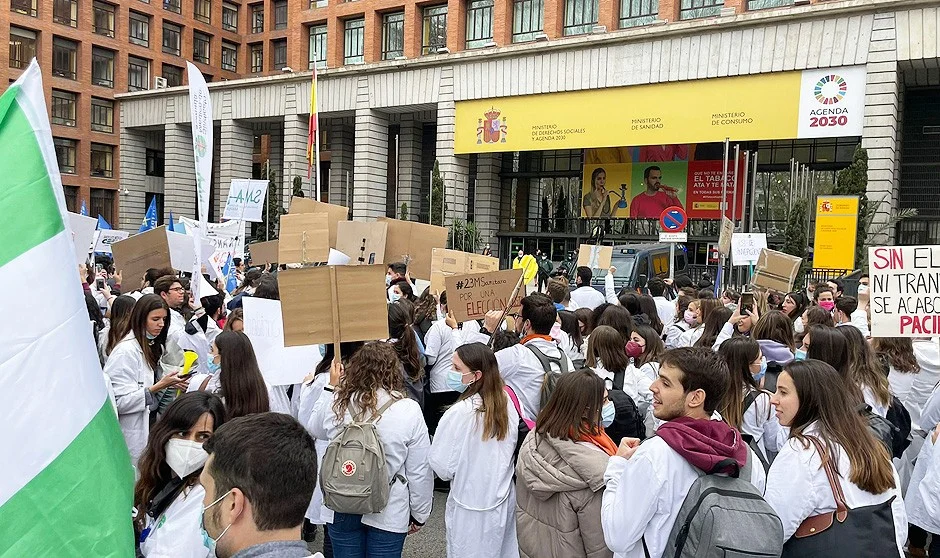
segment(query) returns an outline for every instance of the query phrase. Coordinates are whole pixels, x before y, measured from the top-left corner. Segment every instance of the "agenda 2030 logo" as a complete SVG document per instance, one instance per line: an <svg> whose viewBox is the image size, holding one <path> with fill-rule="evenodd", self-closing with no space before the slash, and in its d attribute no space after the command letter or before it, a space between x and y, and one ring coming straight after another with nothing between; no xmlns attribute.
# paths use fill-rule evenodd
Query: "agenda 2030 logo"
<svg viewBox="0 0 940 558"><path fill-rule="evenodd" d="M843 105L839 106L846 96L849 90L849 85L842 76L835 74L827 74L818 80L813 89L813 96L822 107L810 110L810 128L846 126L850 119L849 109Z"/></svg>

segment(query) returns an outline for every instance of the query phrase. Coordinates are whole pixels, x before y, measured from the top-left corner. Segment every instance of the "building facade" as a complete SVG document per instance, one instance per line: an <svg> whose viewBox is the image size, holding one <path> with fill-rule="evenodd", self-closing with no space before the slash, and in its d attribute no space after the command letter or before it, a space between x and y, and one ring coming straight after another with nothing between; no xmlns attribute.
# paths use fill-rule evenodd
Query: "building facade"
<svg viewBox="0 0 940 558"><path fill-rule="evenodd" d="M828 1L795 6L790 2L637 2L538 1L539 10L526 12L524 0L491 2L490 38L484 18L481 42L475 3L455 0L445 5L451 16L437 27L428 6L405 6L400 53L389 54L388 14L402 11L384 3L348 3L288 12L286 73L210 84L216 132L213 174L213 215L220 216L231 179L261 176L261 162L273 172L286 205L294 180L311 196L306 160L311 74L296 67L320 63L318 97L322 152L319 166L322 199L351 207L354 218L395 216L428 221L435 164L444 185L445 220L470 220L502 256L521 245L549 252L556 261L600 229L609 241L654 239L658 228L651 214L625 218L647 182L651 199L659 178L649 168L659 165L663 185L682 173L689 180L678 189L691 216L690 260L706 264L718 235L720 198L703 185L721 164L724 138L730 138L730 153L740 152L740 188L724 200L741 230L761 231L780 243L789 206L830 190L860 144L868 153L868 197L877 201L874 229L886 240L940 242L932 217L940 217L940 203L928 185L937 178L930 162L940 162L933 134L940 83L938 2L922 0ZM121 224L139 223L150 196L162 196L165 212L195 215L194 179L187 90L181 88L120 95ZM589 193L599 186L597 168L604 165L608 209L589 208ZM891 214L910 206L922 216L891 227ZM542 21L523 37L519 21L534 12ZM163 177L150 172L148 161L159 156L166 162ZM364 11L364 26L347 25ZM324 20L326 37L313 28ZM823 107L814 113L804 98ZM447 43L426 44L434 36Z"/></svg>

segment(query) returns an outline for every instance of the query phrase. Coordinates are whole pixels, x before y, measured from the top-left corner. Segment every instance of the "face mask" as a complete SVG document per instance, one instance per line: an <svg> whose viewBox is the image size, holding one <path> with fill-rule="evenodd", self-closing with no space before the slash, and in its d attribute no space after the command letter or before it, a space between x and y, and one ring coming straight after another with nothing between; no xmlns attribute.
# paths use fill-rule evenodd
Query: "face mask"
<svg viewBox="0 0 940 558"><path fill-rule="evenodd" d="M385 281L386 287L389 287L391 283L392 279L390 275L386 275Z"/></svg>
<svg viewBox="0 0 940 558"><path fill-rule="evenodd" d="M214 361L211 357L207 364L208 373L214 375L220 372L221 368L221 364Z"/></svg>
<svg viewBox="0 0 940 558"><path fill-rule="evenodd" d="M766 357L762 357L759 372L755 375L753 375L754 380L758 382L763 378L766 372L767 368L767 362Z"/></svg>
<svg viewBox="0 0 940 558"><path fill-rule="evenodd" d="M157 335L152 335L148 330L145 334L147 339L151 341L155 340L157 337Z"/></svg>
<svg viewBox="0 0 940 558"><path fill-rule="evenodd" d="M396 302L400 299L402 295L401 294L394 291L393 288L389 288L388 291L388 297L390 302Z"/></svg>
<svg viewBox="0 0 940 558"><path fill-rule="evenodd" d="M802 334L804 331L804 326L801 318L797 318L794 322L794 329L797 334Z"/></svg>
<svg viewBox="0 0 940 558"><path fill-rule="evenodd" d="M552 326L550 333L550 338L551 336L554 340L560 337L561 331L562 331L561 326L558 322L554 322L556 323Z"/></svg>
<svg viewBox="0 0 940 558"><path fill-rule="evenodd" d="M634 341L632 340L627 343L625 349L627 355L633 358L637 358L643 354L644 348Z"/></svg>
<svg viewBox="0 0 940 558"><path fill-rule="evenodd" d="M224 536L231 526L233 524L229 524L221 533L218 538L213 539L205 529L204 518L206 512L225 498L231 491L231 489L222 496L203 508L200 518L200 528L203 538L204 545L209 551L209 555L215 556L217 542Z"/></svg>
<svg viewBox="0 0 940 558"><path fill-rule="evenodd" d="M832 301L821 301L820 303L819 301L819 306L825 310L831 312L835 306L835 303Z"/></svg>
<svg viewBox="0 0 940 558"><path fill-rule="evenodd" d="M204 465L208 458L208 454L203 448L202 444L194 441L175 438L168 441L165 447L167 465L171 468L176 475L182 479L199 469Z"/></svg>
<svg viewBox="0 0 940 558"><path fill-rule="evenodd" d="M448 372L446 380L447 386L454 391L462 393L469 387L469 384L462 383L462 379L463 375L458 371L452 370Z"/></svg>
<svg viewBox="0 0 940 558"><path fill-rule="evenodd" d="M807 351L806 351L802 349L797 349L795 353L795 360L801 361L806 360L807 356Z"/></svg>
<svg viewBox="0 0 940 558"><path fill-rule="evenodd" d="M687 324L694 326L697 321L695 312L691 310L686 310L684 314L683 319Z"/></svg>
<svg viewBox="0 0 940 558"><path fill-rule="evenodd" d="M609 401L602 407L601 419L601 423L604 428L609 427L613 423L615 416L615 407L613 403Z"/></svg>

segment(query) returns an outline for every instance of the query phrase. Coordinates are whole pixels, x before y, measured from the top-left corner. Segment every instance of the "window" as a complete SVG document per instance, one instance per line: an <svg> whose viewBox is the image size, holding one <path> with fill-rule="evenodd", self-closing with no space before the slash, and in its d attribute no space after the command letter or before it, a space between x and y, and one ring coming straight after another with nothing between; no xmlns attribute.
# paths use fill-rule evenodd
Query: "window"
<svg viewBox="0 0 940 558"><path fill-rule="evenodd" d="M76 124L76 114L77 94L53 89L52 94L52 99L51 122L55 124L74 127Z"/></svg>
<svg viewBox="0 0 940 558"><path fill-rule="evenodd" d="M651 24L658 18L659 4L659 0L621 0L620 28L626 28Z"/></svg>
<svg viewBox="0 0 940 558"><path fill-rule="evenodd" d="M94 33L113 38L115 29L115 6L103 2L95 1L93 4L93 27Z"/></svg>
<svg viewBox="0 0 940 558"><path fill-rule="evenodd" d="M747 10L756 10L780 7L784 7L793 5L793 0L748 0L747 5Z"/></svg>
<svg viewBox="0 0 940 558"><path fill-rule="evenodd" d="M564 36L590 33L593 27L598 21L598 0L565 0L565 17L563 31Z"/></svg>
<svg viewBox="0 0 940 558"><path fill-rule="evenodd" d="M721 10L724 5L724 0L681 0L680 7L680 20L700 18L716 16L720 15Z"/></svg>
<svg viewBox="0 0 940 558"><path fill-rule="evenodd" d="M274 3L274 30L286 29L288 18L288 7L287 0L276 0Z"/></svg>
<svg viewBox="0 0 940 558"><path fill-rule="evenodd" d="M37 6L38 0L11 0L11 11L35 17L37 16Z"/></svg>
<svg viewBox="0 0 940 558"><path fill-rule="evenodd" d="M128 59L128 91L137 91L149 89L150 75L150 61L145 59L129 56Z"/></svg>
<svg viewBox="0 0 940 558"><path fill-rule="evenodd" d="M237 55L238 45L222 41L222 59L221 66L223 70L235 72L237 67Z"/></svg>
<svg viewBox="0 0 940 558"><path fill-rule="evenodd" d="M238 28L238 5L227 2L223 2L222 9L222 28L229 31L237 32Z"/></svg>
<svg viewBox="0 0 940 558"><path fill-rule="evenodd" d="M164 0L164 5L163 3L164 10L170 11L179 14L181 13L181 0Z"/></svg>
<svg viewBox="0 0 940 558"><path fill-rule="evenodd" d="M114 52L109 50L97 47L93 47L92 52L92 80L93 84L109 88L113 88L114 84Z"/></svg>
<svg viewBox="0 0 940 558"><path fill-rule="evenodd" d="M250 54L250 71L253 73L259 73L263 72L263 43L249 44Z"/></svg>
<svg viewBox="0 0 940 558"><path fill-rule="evenodd" d="M193 61L209 65L210 59L210 51L211 37L199 32L194 32L193 37Z"/></svg>
<svg viewBox="0 0 940 558"><path fill-rule="evenodd" d="M9 50L9 67L22 69L27 67L30 62L37 55L37 34L33 31L14 27L10 27Z"/></svg>
<svg viewBox="0 0 940 558"><path fill-rule="evenodd" d="M167 64L163 64L162 71L162 77L167 80L167 86L171 87L182 86L182 81L183 69L179 67Z"/></svg>
<svg viewBox="0 0 940 558"><path fill-rule="evenodd" d="M536 35L543 32L543 11L544 7L543 0L514 0L513 5L513 42L522 42L534 40Z"/></svg>
<svg viewBox="0 0 940 558"><path fill-rule="evenodd" d="M150 22L148 16L134 12L130 12L129 17L129 40L131 43L146 47L149 47L149 26Z"/></svg>
<svg viewBox="0 0 940 558"><path fill-rule="evenodd" d="M392 60L404 56L403 48L404 44L404 12L396 12L383 15L382 46L382 60Z"/></svg>
<svg viewBox="0 0 940 558"><path fill-rule="evenodd" d="M54 145L60 173L65 174L76 174L77 141L63 138L54 138Z"/></svg>
<svg viewBox="0 0 940 558"><path fill-rule="evenodd" d="M181 38L182 28L178 25L164 20L163 24L162 43L162 49L164 53L179 56L181 51Z"/></svg>
<svg viewBox="0 0 940 558"><path fill-rule="evenodd" d="M110 223L115 223L113 211L114 205L114 198L115 190L92 188L90 191L90 200L89 213L92 215L100 215Z"/></svg>
<svg viewBox="0 0 940 558"><path fill-rule="evenodd" d="M79 210L77 206L78 204L78 186L67 186L63 185L65 199L67 208L69 212L77 213Z"/></svg>
<svg viewBox="0 0 940 558"><path fill-rule="evenodd" d="M92 176L107 178L113 178L113 170L112 166L113 160L113 146L101 144L91 143L91 162L90 167Z"/></svg>
<svg viewBox="0 0 940 558"><path fill-rule="evenodd" d="M493 0L469 0L467 12L467 25L466 32L467 48L477 48L493 42L493 9L494 4Z"/></svg>
<svg viewBox="0 0 940 558"><path fill-rule="evenodd" d="M97 98L92 98L91 105L91 130L108 133L113 133L113 101Z"/></svg>
<svg viewBox="0 0 940 558"><path fill-rule="evenodd" d="M286 40L280 40L272 41L272 54L273 70L279 70L286 66L287 60L287 41Z"/></svg>
<svg viewBox="0 0 940 558"><path fill-rule="evenodd" d="M56 37L53 40L53 75L73 80L76 79L77 63L77 45L75 42Z"/></svg>
<svg viewBox="0 0 940 558"><path fill-rule="evenodd" d="M313 69L315 64L318 69L326 68L327 44L327 24L310 26L308 57L308 69Z"/></svg>
<svg viewBox="0 0 940 558"><path fill-rule="evenodd" d="M354 64L364 62L364 18L347 20L344 24L344 64Z"/></svg>
<svg viewBox="0 0 940 558"><path fill-rule="evenodd" d="M262 33L264 30L264 4L261 3L250 5L251 15L251 33Z"/></svg>
<svg viewBox="0 0 940 558"><path fill-rule="evenodd" d="M211 23L211 0L195 0L194 5L194 18L198 21L205 23Z"/></svg>
<svg viewBox="0 0 940 558"><path fill-rule="evenodd" d="M53 21L55 22L73 27L77 27L77 0L53 0Z"/></svg>
<svg viewBox="0 0 940 558"><path fill-rule="evenodd" d="M165 155L163 151L152 149L146 149L146 176L164 177L164 173Z"/></svg>
<svg viewBox="0 0 940 558"><path fill-rule="evenodd" d="M446 47L447 25L447 5L427 7L423 9L422 50L422 55L431 54L436 54L439 48Z"/></svg>

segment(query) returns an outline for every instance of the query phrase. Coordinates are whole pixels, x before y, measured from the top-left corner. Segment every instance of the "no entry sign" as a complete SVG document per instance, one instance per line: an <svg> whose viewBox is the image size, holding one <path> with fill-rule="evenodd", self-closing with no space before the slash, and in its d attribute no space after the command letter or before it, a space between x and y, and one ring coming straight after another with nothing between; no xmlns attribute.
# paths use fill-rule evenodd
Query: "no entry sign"
<svg viewBox="0 0 940 558"><path fill-rule="evenodd" d="M688 218L684 209L678 206L674 206L665 209L660 216L660 224L663 232L681 232L685 230L688 222Z"/></svg>

